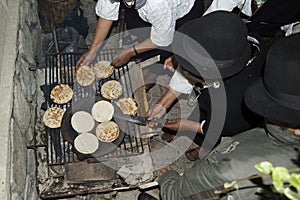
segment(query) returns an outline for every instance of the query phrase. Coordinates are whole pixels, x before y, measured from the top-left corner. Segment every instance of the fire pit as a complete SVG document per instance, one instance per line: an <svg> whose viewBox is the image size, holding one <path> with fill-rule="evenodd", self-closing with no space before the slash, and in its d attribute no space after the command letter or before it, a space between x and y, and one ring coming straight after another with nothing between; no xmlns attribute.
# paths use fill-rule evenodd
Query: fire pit
<svg viewBox="0 0 300 200"><path fill-rule="evenodd" d="M128 158L135 156L142 156L150 151L149 142L149 138L142 138L141 135L143 127L138 126L130 123L126 123L127 129L124 138L116 148L103 156L83 158L74 153L74 148L72 143L62 137L60 128L53 129L45 127L41 119L37 119L35 134L35 144L29 147L35 149L37 165L37 176L38 190L40 197L44 199L71 196L96 192L106 192L116 190L121 187L135 187L138 185L129 185L116 173L128 160ZM101 79L95 82L93 86L89 87L82 87L75 83L75 65L80 55L72 53L48 54L46 57L46 66L43 71L44 83L41 87L42 93L44 98L41 102L41 109L45 111L47 108L55 106L60 107L66 110L75 103L85 98L100 95L100 90L102 85L105 81ZM136 75L130 73L130 66L126 65L115 70L111 78L122 82L124 90L124 94L130 95L134 98L138 99L138 102L145 102L147 100L142 98L146 95L140 95L141 91L145 93L145 90L139 90L136 95L137 85L134 80ZM66 84L73 88L74 95L72 101L62 105L55 104L50 98L51 89L56 85L61 83ZM107 49L100 52L95 60L111 60L116 53L117 49ZM148 160L146 164L151 164L151 157L143 159ZM146 108L141 108L142 115ZM150 175L147 181L152 180ZM44 111L37 111L42 114ZM110 164L117 162L119 164Z"/></svg>

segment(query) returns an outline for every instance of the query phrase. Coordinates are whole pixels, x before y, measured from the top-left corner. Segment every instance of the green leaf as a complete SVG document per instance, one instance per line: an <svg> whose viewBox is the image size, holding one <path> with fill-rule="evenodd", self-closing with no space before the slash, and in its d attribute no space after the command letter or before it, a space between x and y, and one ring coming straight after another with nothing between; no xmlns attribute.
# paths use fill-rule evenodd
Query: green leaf
<svg viewBox="0 0 300 200"><path fill-rule="evenodd" d="M224 183L224 187L225 189L233 187L236 183L237 185L237 183L238 182L234 181L230 183L227 183L229 182Z"/></svg>
<svg viewBox="0 0 300 200"><path fill-rule="evenodd" d="M235 190L239 190L239 188L238 184L235 184L234 187Z"/></svg>
<svg viewBox="0 0 300 200"><path fill-rule="evenodd" d="M283 193L284 189L283 185L284 185L282 181L283 180L278 179L274 179L273 177L273 184L275 188L278 192Z"/></svg>
<svg viewBox="0 0 300 200"><path fill-rule="evenodd" d="M262 162L258 164L255 165L255 168L259 171L264 174L270 174L272 172L273 168L273 165L269 162L266 161Z"/></svg>
<svg viewBox="0 0 300 200"><path fill-rule="evenodd" d="M286 182L290 180L291 176L288 170L286 169L288 168L282 167L275 167L273 170L272 174L272 178L275 179L279 179L283 181L287 181Z"/></svg>
<svg viewBox="0 0 300 200"><path fill-rule="evenodd" d="M295 173L291 174L291 178L290 178L289 182L291 185L299 190L300 190L300 174L293 174Z"/></svg>
<svg viewBox="0 0 300 200"><path fill-rule="evenodd" d="M231 195L229 195L227 199L228 200L234 200L234 197Z"/></svg>
<svg viewBox="0 0 300 200"><path fill-rule="evenodd" d="M299 200L300 198L300 193L295 192L290 189L291 188L286 188L284 191L284 195L290 199L293 200Z"/></svg>
<svg viewBox="0 0 300 200"><path fill-rule="evenodd" d="M258 188L256 191L257 193L262 194L264 191L264 189L262 188Z"/></svg>

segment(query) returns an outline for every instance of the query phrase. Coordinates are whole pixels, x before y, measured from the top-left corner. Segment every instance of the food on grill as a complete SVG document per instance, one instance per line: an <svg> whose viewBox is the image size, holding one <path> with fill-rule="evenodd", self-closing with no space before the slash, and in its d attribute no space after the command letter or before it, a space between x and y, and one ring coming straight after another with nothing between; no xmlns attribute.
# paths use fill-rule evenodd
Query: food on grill
<svg viewBox="0 0 300 200"><path fill-rule="evenodd" d="M50 128L59 128L61 125L62 118L64 113L64 110L62 108L56 107L51 107L53 108L48 108L45 112L43 116L43 121L46 126Z"/></svg>
<svg viewBox="0 0 300 200"><path fill-rule="evenodd" d="M99 62L95 64L93 68L95 76L98 78L106 78L110 77L113 73L114 71L114 67L109 63L111 62L105 61L99 61Z"/></svg>
<svg viewBox="0 0 300 200"><path fill-rule="evenodd" d="M76 111L78 112L74 113L71 119L71 124L74 130L79 133L89 132L90 131L94 128L95 124L94 118L92 117L90 113L83 111Z"/></svg>
<svg viewBox="0 0 300 200"><path fill-rule="evenodd" d="M104 83L101 88L101 93L104 98L109 99L116 99L121 96L123 91L122 90L122 86L119 82L114 80L111 80Z"/></svg>
<svg viewBox="0 0 300 200"><path fill-rule="evenodd" d="M95 103L92 108L92 115L96 121L100 122L109 121L112 119L114 113L114 109L113 105L109 102L104 100L102 100Z"/></svg>
<svg viewBox="0 0 300 200"><path fill-rule="evenodd" d="M83 154L91 154L95 152L98 148L99 146L99 142L97 138L94 134L88 133L81 133L76 137L74 141L74 145L77 151Z"/></svg>
<svg viewBox="0 0 300 200"><path fill-rule="evenodd" d="M124 115L125 114L132 115L136 115L138 110L137 104L135 100L136 99L134 99L130 97L126 97L119 99L116 104L120 108Z"/></svg>
<svg viewBox="0 0 300 200"><path fill-rule="evenodd" d="M53 101L55 103L60 104L64 104L68 102L72 99L73 95L73 91L69 85L65 84L61 84L57 85L51 90L50 97Z"/></svg>
<svg viewBox="0 0 300 200"><path fill-rule="evenodd" d="M106 121L99 124L96 129L96 135L99 140L105 142L113 142L119 135L119 127L115 122L111 121Z"/></svg>
<svg viewBox="0 0 300 200"><path fill-rule="evenodd" d="M80 84L82 86L87 86L91 85L94 81L95 80L95 76L93 70L88 66L81 66L78 70L76 74L76 79L79 85Z"/></svg>

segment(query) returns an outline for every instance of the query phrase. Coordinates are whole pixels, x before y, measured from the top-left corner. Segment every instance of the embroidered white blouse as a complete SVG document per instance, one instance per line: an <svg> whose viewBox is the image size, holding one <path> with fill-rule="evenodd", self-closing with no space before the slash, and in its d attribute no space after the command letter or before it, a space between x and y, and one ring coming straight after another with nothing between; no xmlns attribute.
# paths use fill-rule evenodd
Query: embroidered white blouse
<svg viewBox="0 0 300 200"><path fill-rule="evenodd" d="M192 8L194 4L195 0L147 0L144 6L138 10L139 15L143 20L152 24L150 38L153 43L158 46L167 46L171 44L173 40L175 29L176 20L182 17L188 13ZM95 10L96 10L96 14L102 18L109 20L117 20L118 18L120 2L111 2L111 0L98 0Z"/></svg>

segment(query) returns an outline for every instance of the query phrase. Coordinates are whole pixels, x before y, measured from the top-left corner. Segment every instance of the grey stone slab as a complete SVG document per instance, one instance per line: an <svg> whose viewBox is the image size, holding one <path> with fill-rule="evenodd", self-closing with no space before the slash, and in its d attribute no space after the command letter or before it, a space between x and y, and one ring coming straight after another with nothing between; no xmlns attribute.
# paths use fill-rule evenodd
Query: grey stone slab
<svg viewBox="0 0 300 200"><path fill-rule="evenodd" d="M95 181L112 180L116 178L116 170L113 169L101 163L95 163L80 162L76 163L68 163L65 165L66 175L66 181L71 182L80 182Z"/></svg>
<svg viewBox="0 0 300 200"><path fill-rule="evenodd" d="M13 116L17 123L23 133L27 131L29 127L31 119L32 108L26 99L23 92L22 91L21 85L19 81L16 81L15 84L14 93L15 99L14 97Z"/></svg>
<svg viewBox="0 0 300 200"><path fill-rule="evenodd" d="M10 184L9 180L10 170L10 143L9 138L11 133L10 131L10 122L12 113L13 91L13 85L15 69L15 63L17 55L17 35L19 23L19 13L20 1L16 0L10 1L1 1L0 12L1 19L0 26L0 83L0 94L1 98L0 107L1 112L0 129L1 134L0 139L1 152L0 157L1 162L0 165L0 199L10 199Z"/></svg>
<svg viewBox="0 0 300 200"><path fill-rule="evenodd" d="M10 180L10 188L11 186L10 192L18 194L23 194L23 192L25 188L26 179L26 175L27 169L26 171L27 153L26 148L25 139L23 136L21 131L13 119L12 121L11 128L11 132L10 134L14 136L11 139L11 158L10 163L11 161L11 167L10 171L11 175Z"/></svg>

